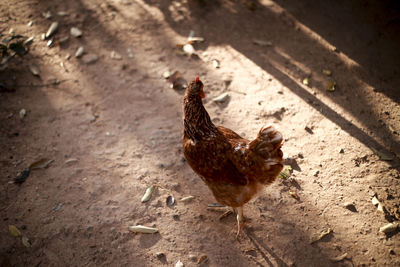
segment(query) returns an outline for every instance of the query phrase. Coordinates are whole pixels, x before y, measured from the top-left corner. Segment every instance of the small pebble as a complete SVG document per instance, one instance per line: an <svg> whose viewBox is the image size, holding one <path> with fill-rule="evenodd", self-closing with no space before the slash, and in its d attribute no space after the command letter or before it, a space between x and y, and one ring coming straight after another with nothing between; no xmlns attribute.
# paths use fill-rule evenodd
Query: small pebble
<svg viewBox="0 0 400 267"><path fill-rule="evenodd" d="M178 261L175 265L175 267L184 267L184 265L179 259Z"/></svg>

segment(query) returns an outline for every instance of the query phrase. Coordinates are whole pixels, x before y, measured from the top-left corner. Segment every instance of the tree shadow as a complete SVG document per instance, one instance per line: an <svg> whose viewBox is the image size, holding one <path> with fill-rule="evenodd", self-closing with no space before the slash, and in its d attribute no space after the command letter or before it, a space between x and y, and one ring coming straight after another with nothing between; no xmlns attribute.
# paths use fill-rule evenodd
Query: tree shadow
<svg viewBox="0 0 400 267"><path fill-rule="evenodd" d="M83 164L89 166L96 163L99 159L92 154L102 149L112 150L114 146L122 150L131 148L149 142L150 136L143 134L147 127L152 127L158 120L162 121L159 127L164 127L165 120L173 113L180 115L180 105L177 97L159 89L166 85L161 81L155 81L150 64L146 66L150 62L141 62L129 61L128 70L124 69L124 63L115 63L119 72L124 73L124 78L128 76L129 84L123 83L113 84L116 80L116 70L114 64L104 65L100 57L99 64L103 64L102 68L95 69L88 66L82 73L80 86L87 86L87 91L81 94L74 92L73 96L79 100L79 104L86 105L85 94L96 97L97 102L87 104L95 109L99 109L100 118L111 124L114 128L118 128L118 124L138 120L137 114L133 115L128 112L122 112L121 110L129 111L129 105L143 106L144 110L154 108L159 108L159 117L140 121L140 125L133 128L130 137L124 136L114 137L112 142L102 140L92 147L91 153L79 152L90 156ZM321 113L361 141L383 149L381 145L346 120L312 94L302 88L291 78L271 64L258 57L254 50L241 50L241 42L236 40L228 32L236 27L227 25L243 14L249 17L248 12L231 13L229 10L223 9L221 20L221 25L210 25L206 23L207 17L204 10L197 9L196 3L191 3L197 26L205 32L209 28L211 36L204 36L214 44L229 44L255 62L264 69L302 98L313 102ZM215 222L208 216L206 221L197 221L185 224L177 224L177 230L165 236L172 240L175 233L182 235L186 238L193 238L200 247L205 245L210 253L215 253L218 249L223 248L222 253L228 253L237 260L237 264L242 266L247 263L236 243L226 239L226 234L231 225L215 227ZM82 42L86 42L91 51L96 52L96 47L126 51L129 45L118 38L127 29L123 29L119 32L112 32L103 25L98 19L92 8L87 6L80 1L66 3L84 15L80 21L90 33ZM322 250L310 249L308 242L308 234L296 226L296 221L287 214L280 212L278 208L275 214L277 218L284 218L292 223L295 227L299 237L298 243L302 248L309 249L312 256L324 259L324 263L328 262L326 253ZM188 193L210 195L204 185L194 187L185 175L190 176L191 171L186 164L174 166L169 173L177 175L180 182L184 183ZM274 252L260 239L250 233L250 239L254 246L264 252L263 257L264 261L271 265L274 261L280 266L286 266L286 258ZM171 48L175 45L168 36L157 30L157 24L144 22L154 20L142 5L134 4L134 8L142 10L143 28L154 27L154 36L148 40L162 40L170 43ZM172 155L170 146L160 146L154 147L148 146L146 152L152 156L136 162L145 164L144 160L153 160L157 158L167 158ZM173 29L183 36L189 32L191 24L179 25L173 21L168 11L168 3L163 2L160 10L164 12L166 21L170 24ZM118 194L117 188L108 184L92 188L90 194L94 199L105 193L111 198ZM151 107L153 98L146 96L146 93L157 94L165 93L160 97L165 98L163 107ZM123 16L122 11L108 5L104 14L110 16L110 21L113 20L112 12L117 13L124 20L131 22L130 16ZM119 171L111 172L101 168L99 180L106 180L123 175ZM173 56L165 55L166 59L154 59L165 67L172 65L180 60L170 63L165 63ZM39 12L48 8L55 9L51 4L42 2L35 7ZM197 62L196 69L188 72L191 76L207 69ZM139 86L145 83L150 83L156 87L150 92L146 92ZM132 199L132 203L122 203L127 206L132 205L135 213L143 212ZM300 263L304 260L294 252L291 252L289 257ZM282 244L275 240L276 246L283 249L289 241L283 239ZM135 215L124 215L122 221L127 222L134 221L131 216ZM124 98L117 107L110 99ZM263 15L273 17L276 15L262 8ZM77 69L84 68L76 61L70 64ZM93 180L97 174L93 171L85 173ZM286 60L278 54L272 55L280 62ZM129 242L134 238L125 236L121 242ZM111 226L107 223L101 230L107 232ZM319 221L317 212L309 220ZM60 130L67 132L70 125L66 124ZM190 227L195 227L199 225L203 228L196 232ZM179 117L170 124L176 125L181 122ZM88 36L101 36L101 40L92 39ZM189 67L193 68L195 64L189 63L181 68ZM206 9L212 7L219 7L219 4L210 4ZM256 16L254 19L262 24L262 18ZM81 136L80 141L85 143L89 140ZM50 140L52 134L42 133ZM178 129L170 131L180 136ZM144 222L152 222L153 218L147 218ZM139 264L143 263L146 259L139 258ZM106 212L100 209L99 213L104 216ZM126 93L131 89L133 97ZM144 44L149 49L154 45ZM174 149L179 148L180 139ZM237 6L233 6L233 10L239 10ZM51 102L43 104L51 107ZM74 255L66 255L66 260ZM201 207L194 206L197 212ZM145 208L156 209L150 205ZM41 29L45 30L47 26L43 25ZM168 55L171 51L162 51ZM118 138L127 143L118 142ZM140 182L135 180L135 183L146 182L146 180ZM150 241L147 248L153 245ZM244 22L243 27L249 27ZM92 211L89 216L94 216ZM162 241L156 240L155 244ZM139 48L136 52L142 52ZM101 127L100 123L95 127ZM32 130L38 130L33 126ZM106 160L101 162L107 164ZM193 213L188 212L192 217ZM247 33L251 37L251 32ZM15 193L17 197L19 192ZM155 35L159 35L156 39Z"/></svg>
<svg viewBox="0 0 400 267"><path fill-rule="evenodd" d="M400 38L397 33L400 31L400 4L396 1L387 0L378 2L374 1L342 1L334 4L311 1L294 2L277 0L276 2L295 17L299 21L318 34L334 46L337 50L342 52L358 63L358 66L354 66L352 71L363 80L372 86L375 90L383 93L396 102L400 103L399 83L400 81L399 77L400 71L399 67L400 53L398 48L400 45ZM347 30L337 30L345 27Z"/></svg>
<svg viewBox="0 0 400 267"><path fill-rule="evenodd" d="M398 158L400 154L400 144L394 139L394 134L386 124L382 123L381 116L375 112L365 94L361 83L375 85L370 80L377 76L374 81L379 83L382 74L374 67L374 63L366 64L368 57L374 50L374 46L370 45L363 49L370 53L359 53L352 60L359 60L363 70L361 74L342 62L341 56L318 43L302 30L291 14L275 4L264 6L261 0L257 5L257 9L253 11L248 10L242 1L227 1L222 5L206 2L205 6L193 1L184 6L189 10L183 20L176 17L179 11L172 12L174 6L167 2L148 0L147 4L155 6L163 12L165 19L177 33L184 36L192 29L200 33L211 45L229 45L241 53L279 81L311 106L346 132L367 146L388 154L395 153ZM391 83L385 91L392 100L398 102L399 93L397 89L399 80L396 76L398 64L395 64L399 50L394 49L397 39L387 42L387 49L380 50L386 58L390 58L388 72L384 72L382 76L391 76L385 81ZM304 88L301 84L303 78L311 75L318 76L322 69L330 67L335 69L334 77L338 85L337 91L333 94L325 90L327 79L321 78L314 81L316 93ZM360 121L367 128L361 128L336 111L328 104L321 100L321 96L330 99ZM273 45L277 49L262 48L248 44L255 39L273 40ZM313 60L313 54L322 55L328 66L318 66ZM335 27L334 21L340 21L340 15L347 16L345 12L332 12L332 16L339 17L335 20L323 19L332 23L331 27ZM324 37L324 32L317 31L326 24L322 23L317 27L311 27ZM395 168L399 168L399 158L389 163ZM371 71L376 74L365 81L364 76ZM338 43L340 51L347 51L343 45ZM348 4L343 3L338 8L347 8ZM338 36L334 40L342 40L338 32ZM369 16L361 11L360 16ZM312 12L318 12L318 5ZM354 100L361 104L354 105ZM316 18L314 24L319 24ZM345 75L350 72L355 75ZM307 68L298 68L305 65Z"/></svg>

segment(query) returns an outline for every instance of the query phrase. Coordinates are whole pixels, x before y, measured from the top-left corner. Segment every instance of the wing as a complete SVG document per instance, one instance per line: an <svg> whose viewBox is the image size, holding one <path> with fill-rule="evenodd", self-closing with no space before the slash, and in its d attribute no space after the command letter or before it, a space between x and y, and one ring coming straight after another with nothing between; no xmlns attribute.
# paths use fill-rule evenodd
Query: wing
<svg viewBox="0 0 400 267"><path fill-rule="evenodd" d="M247 155L249 140L243 138L239 135L233 131L229 129L222 126L218 126L217 128L230 144L229 150L226 154L230 161L243 176L248 180L248 176L247 178L246 175L248 168L248 163L246 159Z"/></svg>
<svg viewBox="0 0 400 267"><path fill-rule="evenodd" d="M248 183L247 179L232 160L232 154L234 150L230 141L231 140L221 133L213 138L199 141L195 143L190 140L184 141L184 152L186 160L195 172L208 184L218 183L222 184L241 185L245 185Z"/></svg>
<svg viewBox="0 0 400 267"><path fill-rule="evenodd" d="M229 140L247 141L247 140L243 138L239 135L230 129L227 128L222 126L217 126L218 131Z"/></svg>

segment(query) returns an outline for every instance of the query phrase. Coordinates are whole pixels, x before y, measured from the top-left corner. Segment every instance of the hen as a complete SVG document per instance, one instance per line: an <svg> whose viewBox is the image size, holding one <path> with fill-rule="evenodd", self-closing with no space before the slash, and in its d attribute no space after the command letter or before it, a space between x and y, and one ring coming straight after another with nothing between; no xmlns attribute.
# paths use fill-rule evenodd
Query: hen
<svg viewBox="0 0 400 267"><path fill-rule="evenodd" d="M273 182L282 169L283 155L281 150L282 142L282 135L272 126L262 127L256 138L252 141L243 138L231 130L221 126L215 126L212 122L209 115L203 105L202 100L205 96L203 89L203 84L198 77L188 85L186 90L183 103L184 117L183 150L185 158L193 170L197 173L210 189L218 202L224 205L232 207L237 214L238 229L237 237L243 225L243 205L249 201L265 186Z"/></svg>

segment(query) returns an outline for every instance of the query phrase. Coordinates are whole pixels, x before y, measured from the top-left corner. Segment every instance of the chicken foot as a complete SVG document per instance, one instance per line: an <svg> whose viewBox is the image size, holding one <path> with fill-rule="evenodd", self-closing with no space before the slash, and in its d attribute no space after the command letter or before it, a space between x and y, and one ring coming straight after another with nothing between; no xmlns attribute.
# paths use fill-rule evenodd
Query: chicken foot
<svg viewBox="0 0 400 267"><path fill-rule="evenodd" d="M242 206L237 208L237 216L238 230L236 235L236 239L238 239L239 236L242 231L242 230L244 227L244 219L243 212L243 208ZM235 210L236 212L236 209Z"/></svg>
<svg viewBox="0 0 400 267"><path fill-rule="evenodd" d="M227 217L235 212L236 211L232 208L228 208L223 214L219 216L219 220L221 220Z"/></svg>

